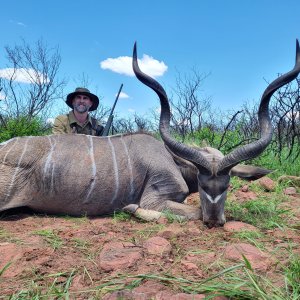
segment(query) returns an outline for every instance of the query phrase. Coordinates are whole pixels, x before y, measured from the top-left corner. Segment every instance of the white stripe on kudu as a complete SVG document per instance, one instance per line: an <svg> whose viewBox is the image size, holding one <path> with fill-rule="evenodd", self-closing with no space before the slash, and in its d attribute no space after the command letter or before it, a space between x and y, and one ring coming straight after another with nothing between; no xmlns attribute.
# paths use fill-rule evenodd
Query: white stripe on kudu
<svg viewBox="0 0 300 300"><path fill-rule="evenodd" d="M2 162L3 164L6 160L6 158L9 153L12 149L19 138L17 137L18 138L14 138L6 142L2 142L4 143L0 144L5 146L3 148L10 144L14 139L14 142L8 150L5 155Z"/></svg>
<svg viewBox="0 0 300 300"><path fill-rule="evenodd" d="M205 194L207 198L211 203L216 204L221 198L223 194L223 193L217 196L213 199L209 194L205 193Z"/></svg>
<svg viewBox="0 0 300 300"><path fill-rule="evenodd" d="M25 144L23 148L23 150L18 162L17 166L13 175L10 183L8 187L8 191L6 195L5 201L6 203L7 197L8 199L10 195L13 187L14 185L15 179L20 168L20 165L22 161L24 155L27 149L27 145L29 140L31 137L27 137Z"/></svg>
<svg viewBox="0 0 300 300"><path fill-rule="evenodd" d="M112 204L116 199L118 194L119 188L119 175L117 163L116 159L116 155L114 147L110 137L108 137L108 141L111 148L112 155L113 169L114 169L115 185L114 196L112 197L111 202Z"/></svg>
<svg viewBox="0 0 300 300"><path fill-rule="evenodd" d="M51 161L52 161L52 155L54 150L54 146L50 137L48 136L46 137L48 138L50 145L50 150L48 154L44 168L44 179L46 175L46 174L49 170Z"/></svg>
<svg viewBox="0 0 300 300"><path fill-rule="evenodd" d="M94 154L93 141L92 136L87 136L88 139L90 144L89 145L88 153L89 153L91 161L91 172L92 170L91 179L92 179L90 185L87 195L85 199L84 203L87 203L90 195L92 192L94 188L95 184L97 168L96 167Z"/></svg>
<svg viewBox="0 0 300 300"><path fill-rule="evenodd" d="M121 135L121 140L125 150L125 152L127 156L127 160L129 172L130 180L130 193L129 197L131 198L133 196L134 192L133 175L132 167L131 162L130 156L128 150L127 146L124 141L122 136Z"/></svg>

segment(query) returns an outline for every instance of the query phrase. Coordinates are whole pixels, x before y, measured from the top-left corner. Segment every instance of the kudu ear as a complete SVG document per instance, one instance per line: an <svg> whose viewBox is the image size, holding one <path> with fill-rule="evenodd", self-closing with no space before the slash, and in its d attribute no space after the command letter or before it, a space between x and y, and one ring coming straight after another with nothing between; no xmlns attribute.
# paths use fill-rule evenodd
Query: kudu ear
<svg viewBox="0 0 300 300"><path fill-rule="evenodd" d="M243 165L239 164L232 168L230 172L230 176L236 176L246 180L255 180L260 178L272 172L274 172L273 171L258 167L249 165Z"/></svg>

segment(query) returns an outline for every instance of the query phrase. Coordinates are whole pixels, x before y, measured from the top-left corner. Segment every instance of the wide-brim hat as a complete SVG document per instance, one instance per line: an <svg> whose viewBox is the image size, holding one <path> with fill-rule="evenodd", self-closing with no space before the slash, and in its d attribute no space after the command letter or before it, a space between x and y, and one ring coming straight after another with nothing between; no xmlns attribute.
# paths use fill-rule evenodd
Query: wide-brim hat
<svg viewBox="0 0 300 300"><path fill-rule="evenodd" d="M89 97L93 103L89 110L89 111L93 111L96 110L99 104L99 98L95 95L91 93L90 92L87 88L83 88L79 87L75 89L75 91L67 95L66 104L73 109L73 107L72 102L75 96L80 94L81 95L85 95Z"/></svg>

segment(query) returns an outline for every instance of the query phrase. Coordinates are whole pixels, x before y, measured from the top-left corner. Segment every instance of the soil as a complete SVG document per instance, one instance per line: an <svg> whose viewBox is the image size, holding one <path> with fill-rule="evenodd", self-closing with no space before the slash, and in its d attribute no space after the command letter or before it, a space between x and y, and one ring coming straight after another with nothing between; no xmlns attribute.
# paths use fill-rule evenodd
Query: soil
<svg viewBox="0 0 300 300"><path fill-rule="evenodd" d="M29 299L38 294L45 299L56 299L67 293L71 299L204 299L205 295L199 291L193 295L184 287L201 281L227 268L243 261L242 253L247 257L255 271L278 285L283 284L282 271L292 253L300 254L299 216L300 198L299 194L285 196L284 206L294 210L294 216L291 220L289 228L277 228L269 230L261 230L248 224L231 220L222 228L206 228L201 221L175 222L165 219L147 223L130 216L122 220L121 216L94 218L77 218L37 215L29 211L15 210L4 212L0 217L0 299L9 299L12 295L16 299ZM262 232L262 237L255 239L255 243L238 237L235 233L244 230ZM247 201L246 193L253 193L247 189L236 191L236 201ZM198 194L191 194L186 201L191 205L199 205ZM188 282L185 286L179 278ZM227 299L222 296L214 299ZM239 197L242 192L245 197ZM271 194L266 192L267 197Z"/></svg>

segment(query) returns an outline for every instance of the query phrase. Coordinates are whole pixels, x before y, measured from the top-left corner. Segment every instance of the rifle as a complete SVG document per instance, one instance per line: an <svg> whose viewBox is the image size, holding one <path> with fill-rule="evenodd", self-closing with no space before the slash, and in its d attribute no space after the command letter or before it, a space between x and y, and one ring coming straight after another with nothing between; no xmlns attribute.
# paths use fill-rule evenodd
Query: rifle
<svg viewBox="0 0 300 300"><path fill-rule="evenodd" d="M112 124L113 118L114 117L113 114L115 107L119 97L121 91L123 86L123 84L121 84L120 88L117 95L114 103L112 108L108 119L105 127L103 131L102 136L108 136L109 131Z"/></svg>

